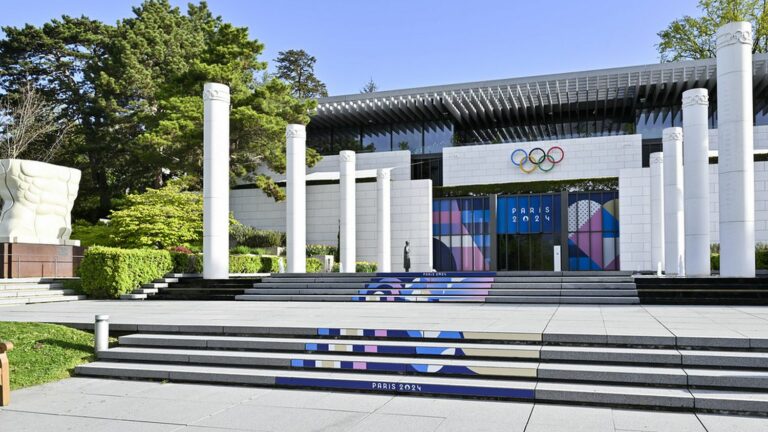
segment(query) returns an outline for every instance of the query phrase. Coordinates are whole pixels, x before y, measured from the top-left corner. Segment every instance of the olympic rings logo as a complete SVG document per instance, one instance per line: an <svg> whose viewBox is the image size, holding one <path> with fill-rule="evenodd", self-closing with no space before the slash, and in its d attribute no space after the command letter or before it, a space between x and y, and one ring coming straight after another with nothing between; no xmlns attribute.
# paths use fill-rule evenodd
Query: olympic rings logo
<svg viewBox="0 0 768 432"><path fill-rule="evenodd" d="M544 172L549 172L559 163L564 159L565 154L563 149L558 146L552 146L546 152L540 147L533 148L529 153L523 149L519 148L513 151L511 155L511 160L514 165L519 167L522 172L529 174L538 169Z"/></svg>

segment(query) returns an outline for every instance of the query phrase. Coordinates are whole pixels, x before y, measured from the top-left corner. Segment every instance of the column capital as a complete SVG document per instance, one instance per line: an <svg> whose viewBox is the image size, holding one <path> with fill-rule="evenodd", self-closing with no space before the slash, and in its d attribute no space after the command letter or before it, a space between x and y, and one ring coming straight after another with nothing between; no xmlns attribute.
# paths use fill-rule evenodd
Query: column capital
<svg viewBox="0 0 768 432"><path fill-rule="evenodd" d="M696 88L687 90L682 93L682 107L685 108L695 105L701 105L708 106L709 102L707 89L701 88Z"/></svg>
<svg viewBox="0 0 768 432"><path fill-rule="evenodd" d="M217 83L206 83L204 86L203 97L204 101L211 100L215 100L230 103L230 90L228 86L223 84Z"/></svg>
<svg viewBox="0 0 768 432"><path fill-rule="evenodd" d="M377 169L377 180L386 181L391 179L391 168L385 168L381 169Z"/></svg>
<svg viewBox="0 0 768 432"><path fill-rule="evenodd" d="M345 150L339 153L340 160L344 162L356 161L355 160L355 151Z"/></svg>
<svg viewBox="0 0 768 432"><path fill-rule="evenodd" d="M753 45L753 35L751 22L732 22L724 25L719 28L716 33L716 49L718 50L731 45L738 44Z"/></svg>
<svg viewBox="0 0 768 432"><path fill-rule="evenodd" d="M663 158L664 160L663 152L655 152L650 154L650 165L659 165L663 164Z"/></svg>
<svg viewBox="0 0 768 432"><path fill-rule="evenodd" d="M683 141L683 129L679 127L670 127L663 129L662 140L663 142L670 141Z"/></svg>
<svg viewBox="0 0 768 432"><path fill-rule="evenodd" d="M290 139L291 138L306 138L306 129L304 125L296 124L289 124L286 128L286 138Z"/></svg>

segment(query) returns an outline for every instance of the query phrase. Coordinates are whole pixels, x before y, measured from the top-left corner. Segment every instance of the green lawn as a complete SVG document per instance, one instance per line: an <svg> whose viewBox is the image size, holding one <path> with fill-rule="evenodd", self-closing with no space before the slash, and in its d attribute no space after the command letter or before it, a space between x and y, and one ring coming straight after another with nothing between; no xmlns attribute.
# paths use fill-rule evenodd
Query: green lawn
<svg viewBox="0 0 768 432"><path fill-rule="evenodd" d="M93 334L59 325L36 323L0 322L0 340L11 341L14 345L14 349L8 354L11 373L10 379L12 390L62 379L70 376L75 366L93 360Z"/></svg>

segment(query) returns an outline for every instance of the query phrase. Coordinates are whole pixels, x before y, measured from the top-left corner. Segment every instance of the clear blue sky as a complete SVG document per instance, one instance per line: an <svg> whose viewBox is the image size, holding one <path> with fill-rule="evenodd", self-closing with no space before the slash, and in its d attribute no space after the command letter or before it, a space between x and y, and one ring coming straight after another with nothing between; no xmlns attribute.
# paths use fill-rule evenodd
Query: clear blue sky
<svg viewBox="0 0 768 432"><path fill-rule="evenodd" d="M239 26L248 26L251 36L266 44L264 58L271 62L282 49L304 49L317 58L316 75L327 84L330 95L356 93L371 77L382 90L643 64L658 62L656 33L671 21L684 15L698 15L697 0L380 0L275 0L271 1L241 0L209 0L209 6L214 13ZM38 25L63 14L84 15L110 23L131 15L131 6L140 4L140 0L0 0L0 26ZM186 10L187 1L170 0Z"/></svg>

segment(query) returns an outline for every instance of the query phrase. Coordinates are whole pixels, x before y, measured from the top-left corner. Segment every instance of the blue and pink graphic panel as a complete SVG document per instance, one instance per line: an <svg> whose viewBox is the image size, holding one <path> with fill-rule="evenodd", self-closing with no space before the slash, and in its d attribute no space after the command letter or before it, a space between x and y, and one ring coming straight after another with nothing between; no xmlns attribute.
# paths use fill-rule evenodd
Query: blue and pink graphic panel
<svg viewBox="0 0 768 432"><path fill-rule="evenodd" d="M433 200L433 257L435 268L440 271L486 271L490 269L490 205L488 196L480 198L457 198L437 199Z"/></svg>
<svg viewBox="0 0 768 432"><path fill-rule="evenodd" d="M619 235L618 192L594 192L590 193L575 193L569 194L568 218L568 252L570 270L616 270L620 269Z"/></svg>
<svg viewBox="0 0 768 432"><path fill-rule="evenodd" d="M366 284L366 288L358 291L359 296L354 297L353 301L418 301L435 302L456 300L484 302L494 281L494 276L399 276L397 277L377 277L372 279L371 283Z"/></svg>

